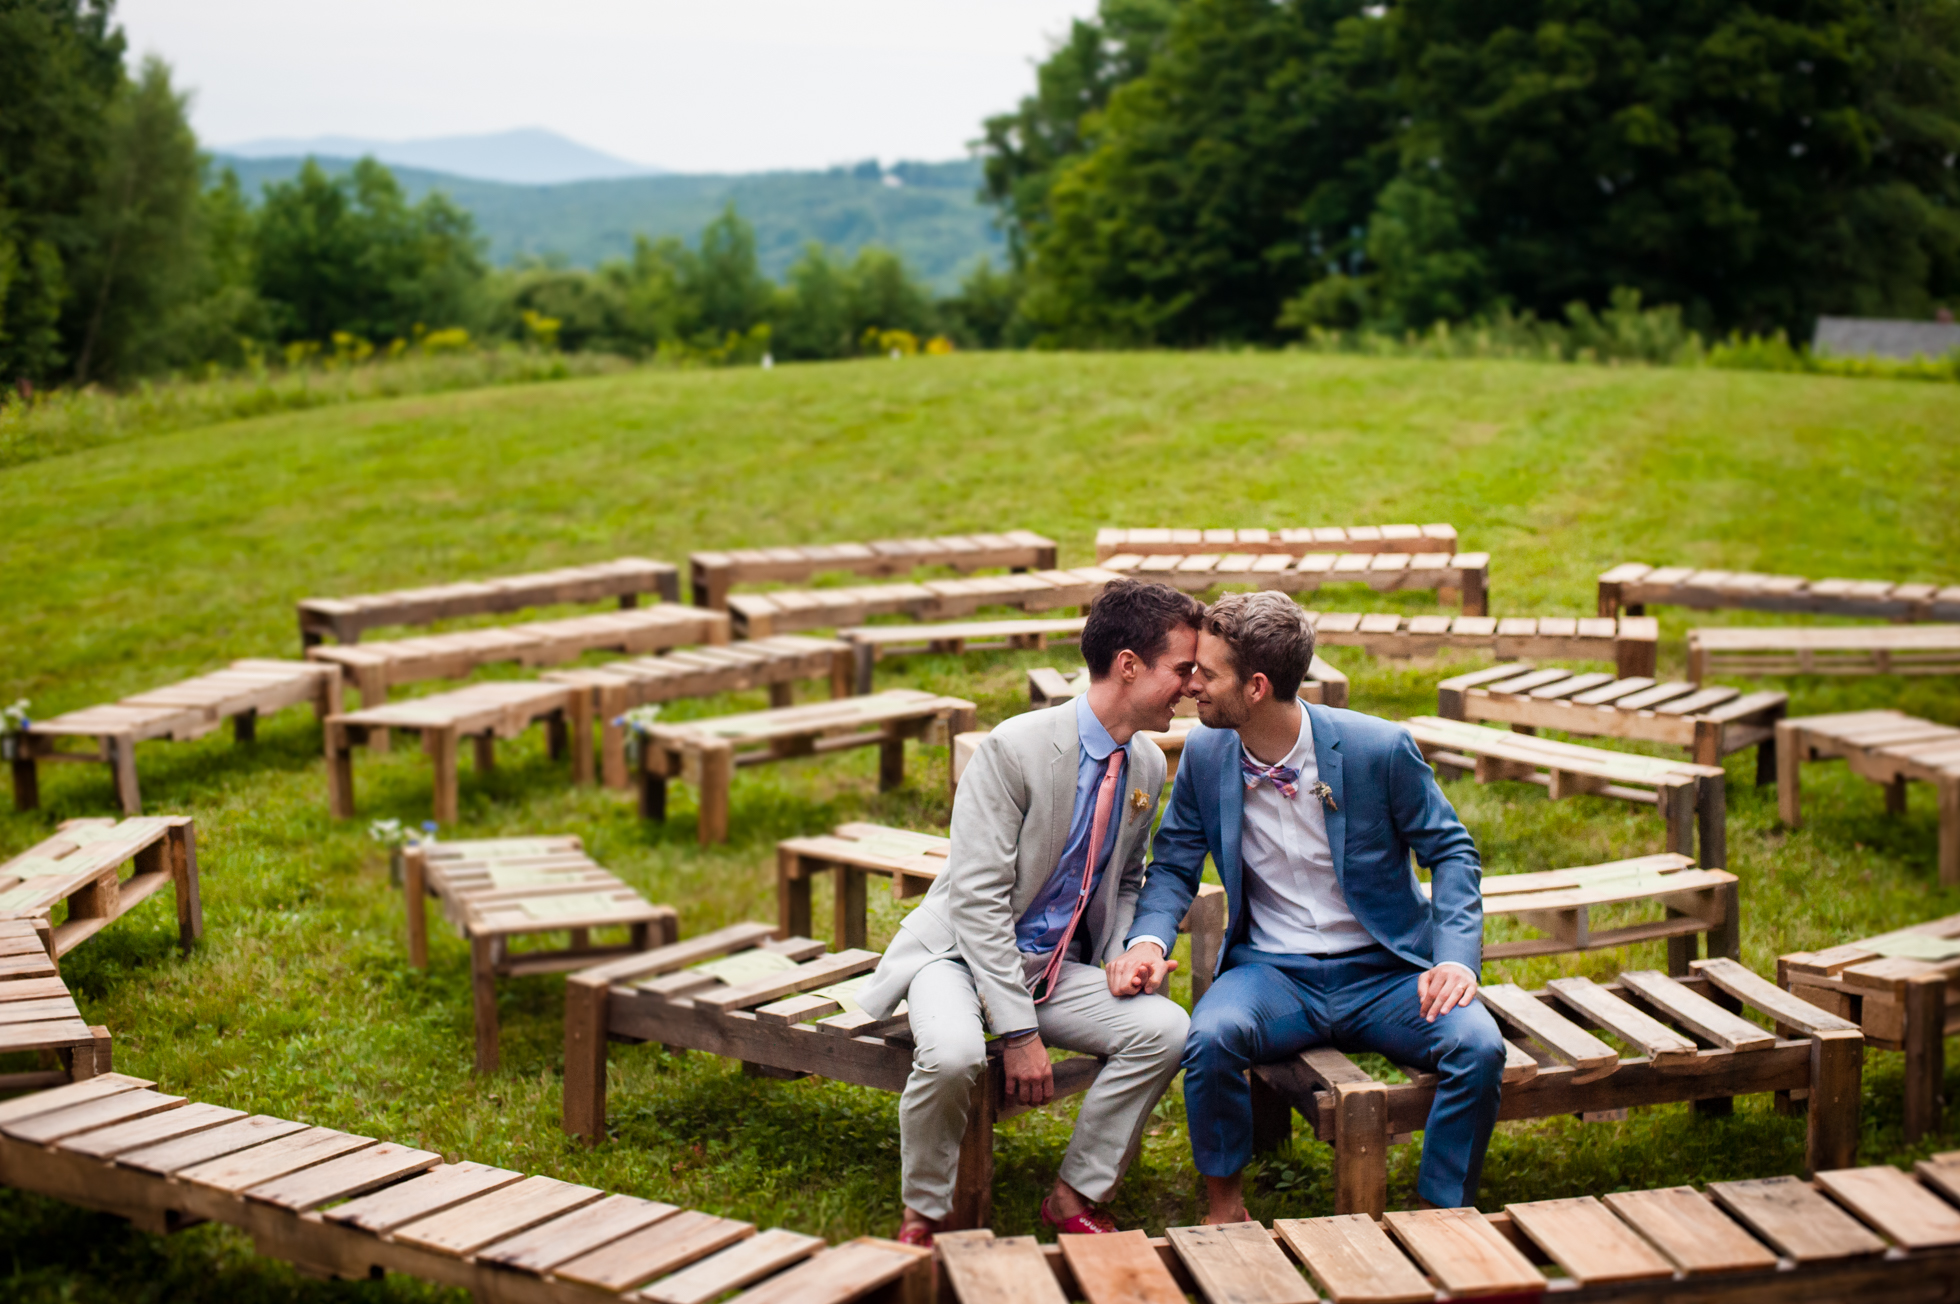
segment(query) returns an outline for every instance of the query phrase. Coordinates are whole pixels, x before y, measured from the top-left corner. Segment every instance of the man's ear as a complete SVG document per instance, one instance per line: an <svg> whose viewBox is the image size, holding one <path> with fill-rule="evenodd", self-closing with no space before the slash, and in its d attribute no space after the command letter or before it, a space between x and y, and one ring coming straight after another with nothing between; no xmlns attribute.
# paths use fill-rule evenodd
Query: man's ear
<svg viewBox="0 0 1960 1304"><path fill-rule="evenodd" d="M1247 694L1255 704L1272 696L1273 691L1271 682L1261 671L1253 675L1246 685Z"/></svg>

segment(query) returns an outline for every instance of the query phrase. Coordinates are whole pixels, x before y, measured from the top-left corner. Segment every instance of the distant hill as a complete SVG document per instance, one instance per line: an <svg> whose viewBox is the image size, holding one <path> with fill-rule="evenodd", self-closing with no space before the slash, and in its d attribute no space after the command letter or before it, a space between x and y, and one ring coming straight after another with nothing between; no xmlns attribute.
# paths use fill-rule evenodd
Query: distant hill
<svg viewBox="0 0 1960 1304"><path fill-rule="evenodd" d="M809 241L851 252L871 243L897 250L920 277L939 291L950 291L983 254L1002 264L1005 249L988 210L976 198L982 175L976 160L941 163L900 163L883 173L874 162L826 171L724 175L678 174L527 186L500 184L403 166L391 168L412 198L440 189L473 214L493 259L505 263L524 256L560 258L577 267L629 255L635 234L693 239L730 202L756 230L760 262L769 275L779 278ZM288 179L301 167L301 158L245 158L219 153L214 162L235 169L248 194L256 198L265 182ZM333 173L353 166L349 158L321 157L319 163Z"/></svg>
<svg viewBox="0 0 1960 1304"><path fill-rule="evenodd" d="M302 139L265 139L228 147L222 152L233 156L258 159L286 159L306 157L357 158L370 155L392 166L424 169L477 180L523 185L547 185L578 181L657 175L665 171L619 158L544 129L529 128L498 133L394 142L337 136Z"/></svg>

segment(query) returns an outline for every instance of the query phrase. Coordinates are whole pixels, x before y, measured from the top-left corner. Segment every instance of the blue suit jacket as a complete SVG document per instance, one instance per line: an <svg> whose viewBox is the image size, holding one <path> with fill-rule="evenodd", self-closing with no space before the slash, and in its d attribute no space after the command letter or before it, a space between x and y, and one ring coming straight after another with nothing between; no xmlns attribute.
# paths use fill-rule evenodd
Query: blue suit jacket
<svg viewBox="0 0 1960 1304"><path fill-rule="evenodd" d="M1325 816L1335 873L1351 912L1377 941L1419 968L1453 960L1480 974L1482 932L1481 865L1474 841L1442 793L1412 737L1398 725L1360 713L1302 703L1310 718L1320 780L1330 786L1334 807ZM1240 849L1244 795L1240 738L1235 731L1199 727L1188 733L1166 814L1152 844L1152 860L1129 935L1172 939L1196 892L1208 852L1228 895L1228 925L1218 964L1222 972L1233 945L1249 938ZM1432 899L1425 899L1411 865L1411 851L1432 873ZM1295 800L1315 800L1305 789Z"/></svg>

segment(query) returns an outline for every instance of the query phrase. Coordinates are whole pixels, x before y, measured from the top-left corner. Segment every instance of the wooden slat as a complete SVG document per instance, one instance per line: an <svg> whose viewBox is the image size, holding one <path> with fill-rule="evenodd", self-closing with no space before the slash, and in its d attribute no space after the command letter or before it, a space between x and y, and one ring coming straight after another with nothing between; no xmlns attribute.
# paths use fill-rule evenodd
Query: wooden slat
<svg viewBox="0 0 1960 1304"><path fill-rule="evenodd" d="M997 1238L984 1231L944 1233L934 1238L942 1272L950 1281L959 1304L1065 1304L1066 1298L1059 1287L1037 1240L1031 1236Z"/></svg>
<svg viewBox="0 0 1960 1304"><path fill-rule="evenodd" d="M741 923L582 971L582 976L603 982L617 982L676 971L730 952L749 948L776 935L773 926L750 922Z"/></svg>
<svg viewBox="0 0 1960 1304"><path fill-rule="evenodd" d="M428 1170L441 1162L441 1155L385 1142L269 1180L245 1190L247 1198L296 1211L304 1211L332 1201L345 1199Z"/></svg>
<svg viewBox="0 0 1960 1304"><path fill-rule="evenodd" d="M66 1139L60 1149L74 1153L104 1159L183 1136L189 1136L245 1117L242 1111L199 1103L189 1103L180 1107Z"/></svg>
<svg viewBox="0 0 1960 1304"><path fill-rule="evenodd" d="M692 998L696 1004L720 1010L729 1010L767 1003L811 987L830 984L873 969L882 957L875 951L848 949L815 959L792 969L746 982L695 994Z"/></svg>
<svg viewBox="0 0 1960 1304"><path fill-rule="evenodd" d="M639 1298L653 1304L705 1304L727 1292L743 1287L781 1271L825 1248L823 1239L776 1228L743 1240L641 1290ZM1053 1279L1043 1264L1043 1272L1053 1288ZM1037 1264L1042 1262L1037 1248Z"/></svg>
<svg viewBox="0 0 1960 1304"><path fill-rule="evenodd" d="M203 1131L118 1155L116 1161L119 1165L162 1174L166 1174L304 1130L306 1124L262 1115L253 1115Z"/></svg>
<svg viewBox="0 0 1960 1304"><path fill-rule="evenodd" d="M754 1225L691 1210L680 1213L555 1268L554 1277L612 1291L625 1290L683 1266L754 1234Z"/></svg>
<svg viewBox="0 0 1960 1304"><path fill-rule="evenodd" d="M1948 1199L1960 1205L1960 1152L1945 1152L1917 1162L1915 1166L1915 1172L1921 1180L1943 1193Z"/></svg>
<svg viewBox="0 0 1960 1304"><path fill-rule="evenodd" d="M1691 961L1690 968L1708 979L1711 984L1776 1020L1809 1035L1825 1031L1858 1031L1859 1025L1833 1015L1776 986L1732 959L1712 958Z"/></svg>
<svg viewBox="0 0 1960 1304"><path fill-rule="evenodd" d="M534 1176L509 1186L503 1187L444 1212L397 1229L394 1234L396 1240L442 1253L465 1255L597 1199L604 1193L593 1188L565 1183L547 1177Z"/></svg>
<svg viewBox="0 0 1960 1304"><path fill-rule="evenodd" d="M1602 1197L1607 1207L1641 1234L1684 1274L1691 1276L1747 1271L1766 1271L1776 1266L1776 1255L1689 1186L1610 1194Z"/></svg>
<svg viewBox="0 0 1960 1304"><path fill-rule="evenodd" d="M1917 1249L1960 1244L1960 1212L1903 1172L1886 1164L1861 1168L1817 1172L1816 1183L1856 1215L1906 1249Z"/></svg>
<svg viewBox="0 0 1960 1304"><path fill-rule="evenodd" d="M469 1161L442 1165L423 1175L325 1211L324 1218L380 1235L523 1180L519 1173Z"/></svg>
<svg viewBox="0 0 1960 1304"><path fill-rule="evenodd" d="M1086 1304L1186 1304L1186 1298L1142 1231L1134 1230L1110 1234L1066 1235L1059 1238L1063 1255L1073 1273Z"/></svg>
<svg viewBox="0 0 1960 1304"><path fill-rule="evenodd" d="M1685 1028L1723 1048L1735 1051L1765 1050L1774 1044L1774 1037L1753 1023L1722 1008L1671 978L1656 971L1625 971L1620 976L1620 983Z"/></svg>
<svg viewBox="0 0 1960 1304"><path fill-rule="evenodd" d="M1694 1059L1699 1049L1694 1042L1583 976L1550 980L1546 985L1559 999L1597 1023L1607 1031L1636 1047L1658 1066L1680 1064Z"/></svg>
<svg viewBox="0 0 1960 1304"><path fill-rule="evenodd" d="M1498 1017L1528 1035L1561 1061L1570 1064L1575 1071L1574 1083L1584 1083L1606 1076L1618 1068L1619 1056L1615 1050L1514 984L1503 983L1481 987L1479 997Z"/></svg>
<svg viewBox="0 0 1960 1304"><path fill-rule="evenodd" d="M1423 1268L1453 1295L1476 1295L1544 1290L1547 1280L1475 1208L1389 1211L1382 1221Z"/></svg>
<svg viewBox="0 0 1960 1304"><path fill-rule="evenodd" d="M798 1267L777 1276L735 1297L729 1304L847 1304L892 1281L915 1267L927 1252L872 1238L863 1238L820 1253Z"/></svg>
<svg viewBox="0 0 1960 1304"><path fill-rule="evenodd" d="M1337 1304L1430 1304L1436 1291L1372 1218L1361 1213L1309 1219L1276 1219L1273 1227Z"/></svg>
<svg viewBox="0 0 1960 1304"><path fill-rule="evenodd" d="M111 1073L0 1102L0 1130L10 1124L39 1114L50 1113L118 1094L155 1087L154 1081L117 1073Z"/></svg>
<svg viewBox="0 0 1960 1304"><path fill-rule="evenodd" d="M1783 1254L1803 1264L1883 1252L1886 1244L1801 1180L1786 1176L1764 1179L1711 1183L1709 1193L1736 1217Z"/></svg>
<svg viewBox="0 0 1960 1304"><path fill-rule="evenodd" d="M678 1206L621 1195L610 1195L478 1251L476 1259L514 1270L541 1275L558 1264L575 1259L680 1212Z"/></svg>
<svg viewBox="0 0 1960 1304"><path fill-rule="evenodd" d="M1246 1223L1166 1228L1168 1242L1194 1280L1207 1304L1316 1304L1317 1296L1260 1223Z"/></svg>
<svg viewBox="0 0 1960 1304"><path fill-rule="evenodd" d="M47 1113L34 1115L0 1127L8 1137L36 1144L50 1144L63 1138L122 1123L181 1106L186 1098L140 1089L103 1097Z"/></svg>
<svg viewBox="0 0 1960 1304"><path fill-rule="evenodd" d="M273 1140L258 1146L176 1172L176 1179L236 1193L374 1144L373 1139L324 1128L313 1128Z"/></svg>
<svg viewBox="0 0 1960 1304"><path fill-rule="evenodd" d="M1583 1285L1590 1285L1673 1277L1674 1268L1668 1261L1595 1198L1587 1196L1506 1205L1516 1225L1574 1280Z"/></svg>

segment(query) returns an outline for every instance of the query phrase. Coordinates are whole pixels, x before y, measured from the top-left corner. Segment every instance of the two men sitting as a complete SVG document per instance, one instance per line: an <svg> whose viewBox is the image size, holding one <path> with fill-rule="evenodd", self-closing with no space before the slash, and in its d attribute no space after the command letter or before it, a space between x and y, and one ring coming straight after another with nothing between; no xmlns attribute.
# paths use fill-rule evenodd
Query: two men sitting
<svg viewBox="0 0 1960 1304"><path fill-rule="evenodd" d="M1247 1220L1240 1173L1251 1155L1252 1121L1247 1069L1322 1044L1377 1053L1440 1075L1426 1131L1417 1192L1426 1204L1455 1208L1471 1203L1498 1108L1505 1049L1494 1020L1476 1000L1482 932L1479 853L1411 738L1395 724L1298 700L1313 650L1313 629L1296 603L1274 592L1229 595L1209 608L1165 585L1123 580L1104 590L1081 636L1091 687L1071 703L1014 717L990 733L967 767L954 805L948 865L900 929L859 1002L876 1018L906 1001L916 1050L900 1109L905 1242L925 1245L949 1214L971 1090L985 1068L987 1035L1001 1038L1007 1093L1038 1105L1054 1094L1049 1045L1105 1058L1040 1217L1059 1232L1114 1232L1101 1209L1119 1183L1157 1101L1182 1067L1192 1152L1209 1191L1208 1224ZM1162 994L1177 926L1193 900L1208 856L1228 894L1228 923L1213 985L1189 1016ZM1149 836L1166 772L1162 751L1145 735L1166 729L1180 698L1198 705L1161 827ZM1410 855L1431 870L1432 895L1422 895Z"/></svg>

